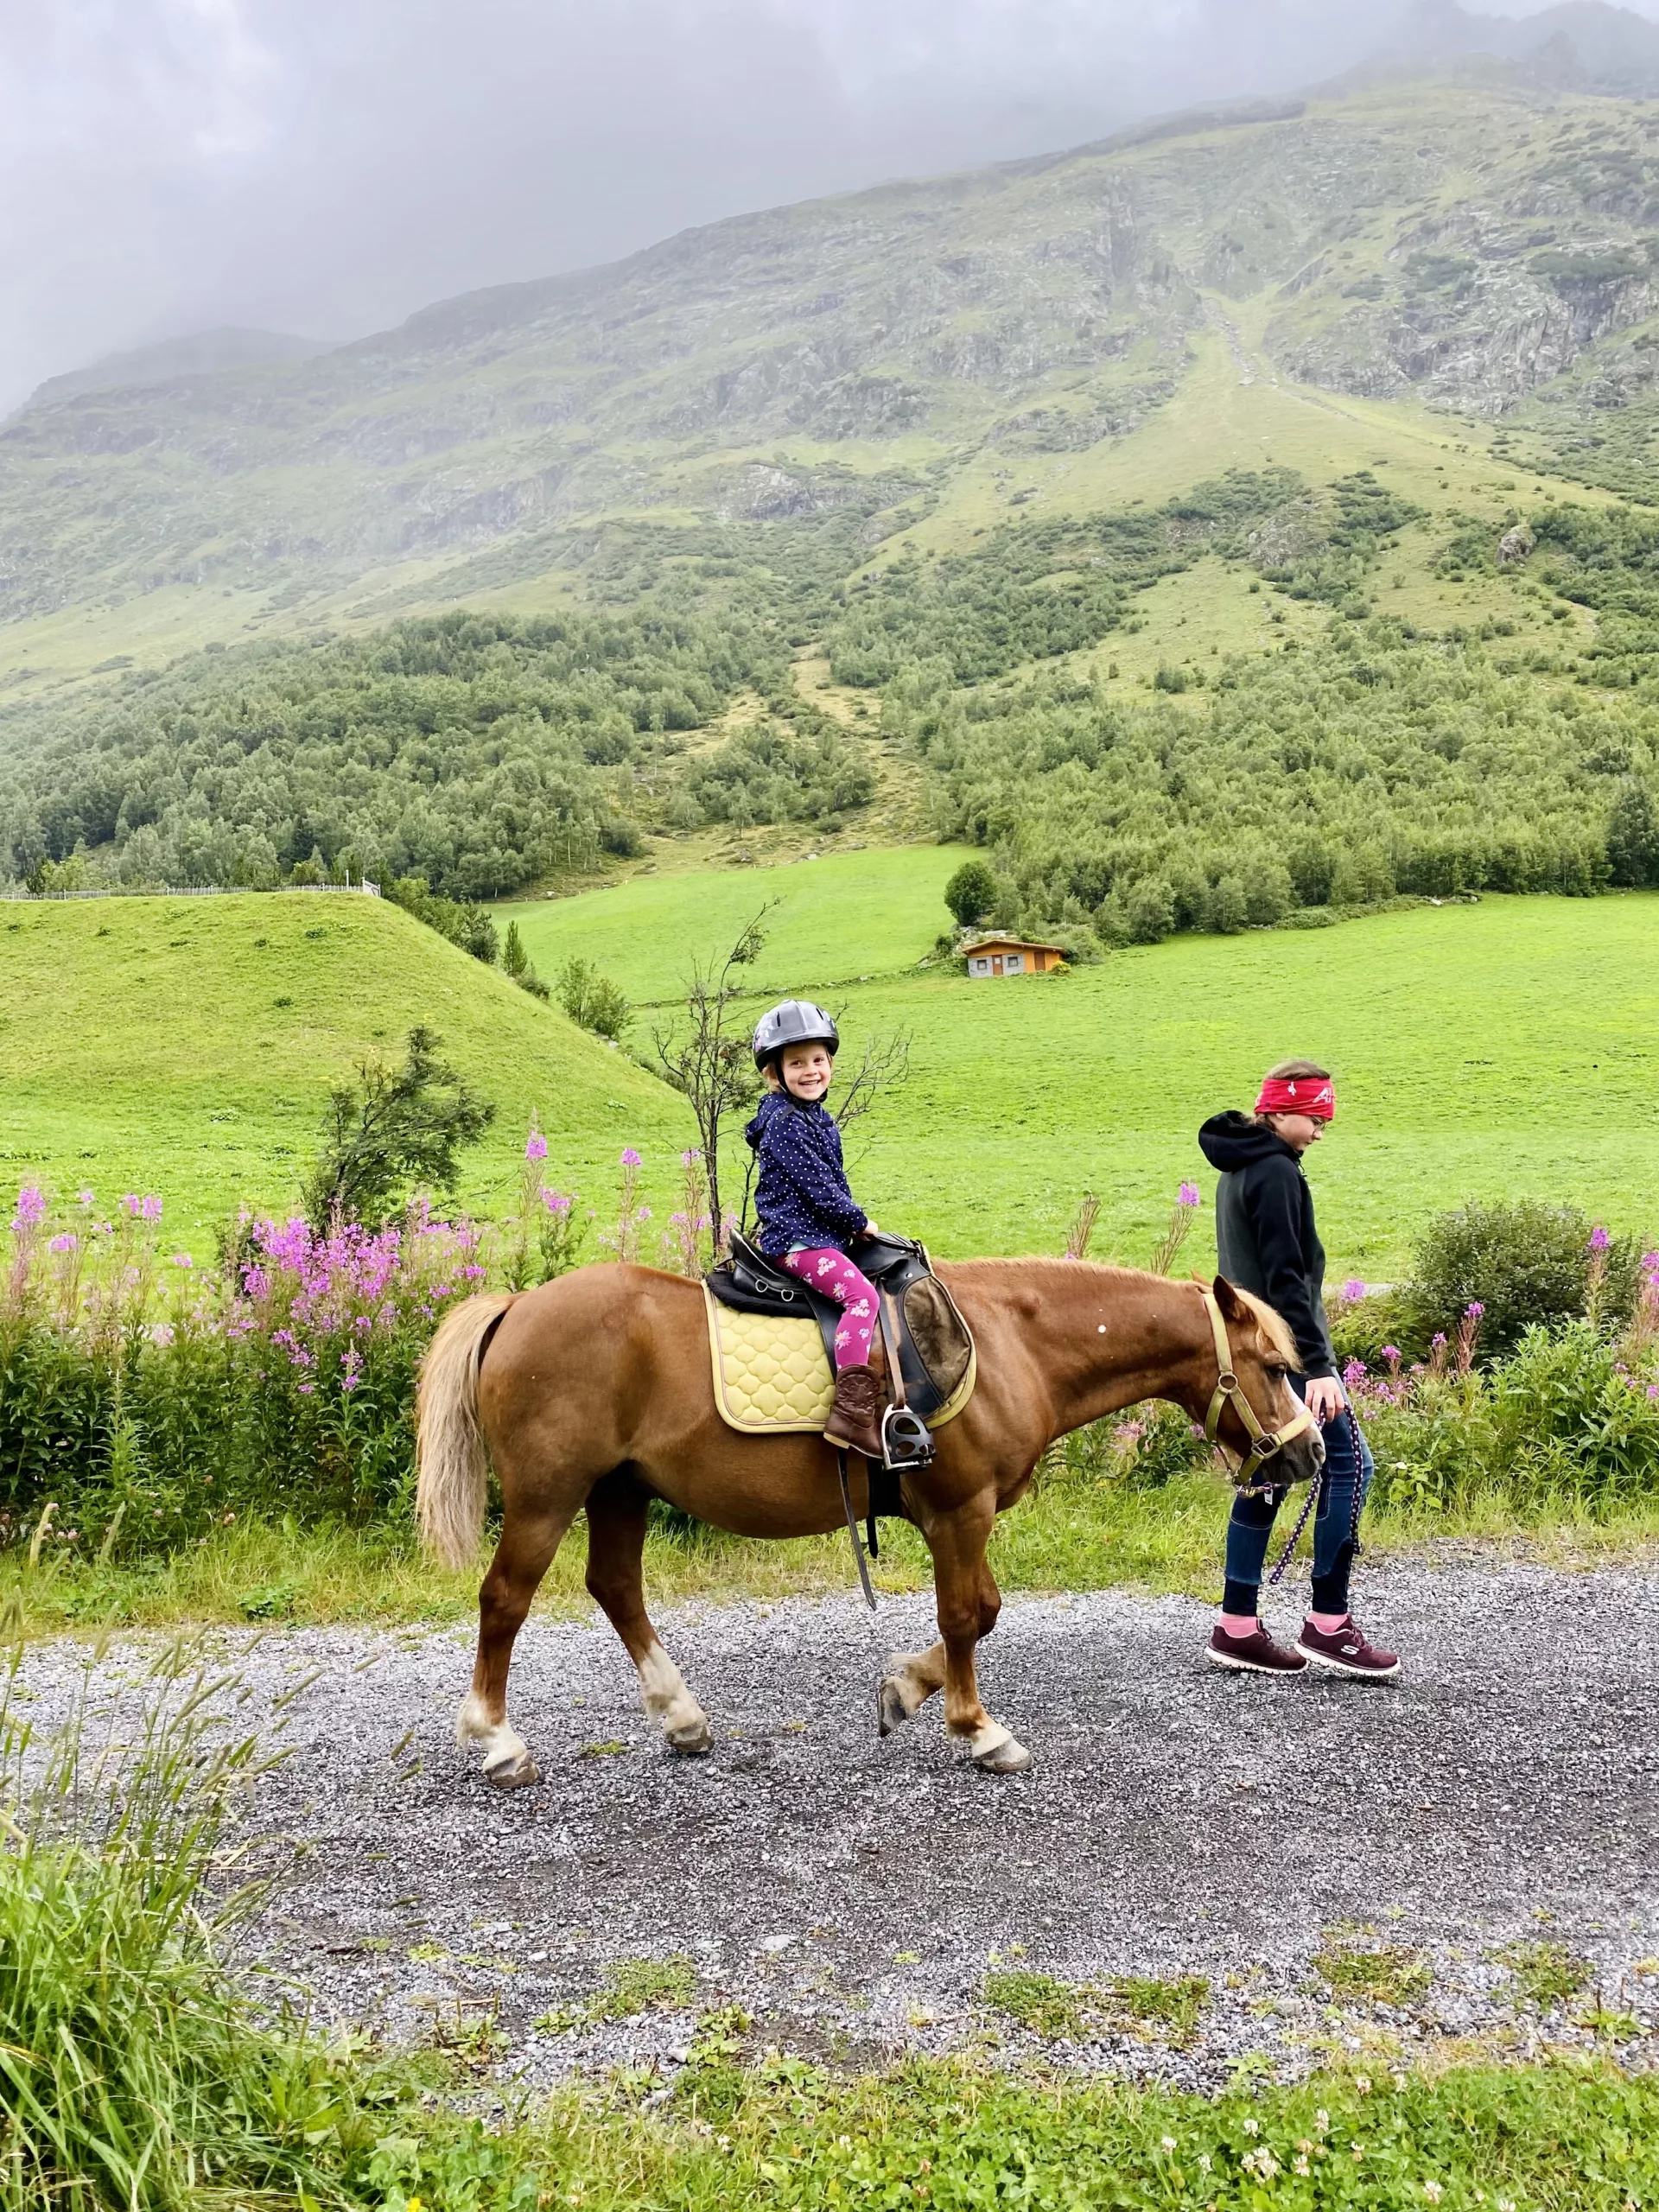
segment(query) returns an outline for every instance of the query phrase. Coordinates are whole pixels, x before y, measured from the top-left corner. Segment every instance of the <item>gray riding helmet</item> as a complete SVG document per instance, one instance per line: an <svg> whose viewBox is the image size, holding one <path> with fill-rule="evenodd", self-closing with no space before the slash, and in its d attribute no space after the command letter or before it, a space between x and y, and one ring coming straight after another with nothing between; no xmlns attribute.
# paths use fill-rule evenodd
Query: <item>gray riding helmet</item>
<svg viewBox="0 0 1659 2212"><path fill-rule="evenodd" d="M775 1006L762 1017L753 1033L753 1050L756 1065L763 1068L775 1053L789 1045L823 1041L833 1057L838 1048L838 1033L833 1018L822 1007L810 1001L788 1000Z"/></svg>

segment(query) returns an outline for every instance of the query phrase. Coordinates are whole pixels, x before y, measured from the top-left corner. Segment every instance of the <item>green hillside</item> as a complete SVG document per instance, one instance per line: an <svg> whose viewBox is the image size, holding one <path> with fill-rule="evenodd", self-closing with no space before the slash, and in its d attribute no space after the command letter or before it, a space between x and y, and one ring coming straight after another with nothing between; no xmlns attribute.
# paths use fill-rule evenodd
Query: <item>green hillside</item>
<svg viewBox="0 0 1659 2212"><path fill-rule="evenodd" d="M1313 1166L1334 1269L1390 1280L1417 1224L1467 1195L1531 1194L1572 1202L1636 1234L1659 1231L1659 1120L1653 1105L1659 1033L1659 896L1637 894L1594 901L1503 899L1404 911L1321 930L1186 939L1124 951L1055 981L976 982L938 971L848 983L849 976L901 969L924 951L944 912L927 897L956 855L923 849L726 874L638 880L612 891L512 910L544 969L571 951L595 959L639 1000L666 995L689 953L722 944L766 896L780 896L774 935L754 972L754 1010L778 995L821 991L841 1010L850 1051L872 1033L905 1027L914 1037L910 1086L861 1126L850 1146L857 1190L883 1223L925 1236L944 1254L1057 1249L1084 1185L1104 1196L1101 1248L1140 1262L1151 1249L1184 1176L1214 1192L1192 1140L1198 1121L1224 1104L1245 1103L1264 1064L1294 1052L1327 1055L1342 1079L1341 1120Z"/></svg>
<svg viewBox="0 0 1659 2212"><path fill-rule="evenodd" d="M9 658L30 685L125 656L149 658L211 639L529 591L543 609L568 588L624 598L665 557L697 565L753 556L785 577L840 574L915 530L957 543L1014 508L1075 512L1177 488L1227 461L1301 461L1277 443L1319 447L1321 476L1356 465L1376 436L1442 471L1453 499L1491 455L1532 471L1553 462L1640 491L1647 431L1607 444L1608 410L1651 414L1657 170L1646 105L1578 94L1544 69L1491 64L1167 124L1058 155L749 215L682 235L612 267L440 302L396 330L319 356L43 396L0 430L0 603L17 620ZM1156 426L1194 411L1194 384L1219 377L1243 395L1224 454L1202 435L1172 468Z"/></svg>
<svg viewBox="0 0 1659 2212"><path fill-rule="evenodd" d="M551 1170L609 1203L618 1150L631 1140L664 1175L686 1135L677 1100L648 1075L386 903L361 896L290 895L99 900L0 906L0 1170L16 1180L49 1180L62 1193L89 1185L107 1203L124 1190L159 1191L184 1244L204 1249L208 1225L244 1200L279 1208L289 1204L314 1144L328 1086L371 1051L397 1058L408 1028L425 1021L442 1037L448 1056L499 1109L496 1126L467 1165L462 1202L499 1211L515 1182L529 1114L536 1109L549 1136Z"/></svg>

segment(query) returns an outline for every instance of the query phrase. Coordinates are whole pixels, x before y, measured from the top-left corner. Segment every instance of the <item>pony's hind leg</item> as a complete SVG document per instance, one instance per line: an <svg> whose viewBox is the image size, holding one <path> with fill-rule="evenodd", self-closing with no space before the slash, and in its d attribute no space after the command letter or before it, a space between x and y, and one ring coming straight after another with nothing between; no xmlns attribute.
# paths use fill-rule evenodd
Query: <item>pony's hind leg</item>
<svg viewBox="0 0 1659 2212"><path fill-rule="evenodd" d="M948 1671L947 1647L942 1638L923 1653L890 1653L879 1694L880 1732L884 1737L913 1719L928 1698L945 1687ZM981 1639L991 1633L1000 1612L1001 1594L987 1564L982 1566L977 1636Z"/></svg>
<svg viewBox="0 0 1659 2212"><path fill-rule="evenodd" d="M929 1697L944 1688L946 1678L946 1651L942 1639L922 1653L890 1653L879 1693L880 1733L885 1737L912 1719Z"/></svg>
<svg viewBox="0 0 1659 2212"><path fill-rule="evenodd" d="M480 1635L472 1688L456 1719L457 1742L477 1742L482 1746L484 1775L499 1787L511 1788L536 1783L539 1774L526 1744L506 1719L506 1688L514 1642L537 1591L575 1514L526 1516L507 1512L501 1536L480 1590Z"/></svg>
<svg viewBox="0 0 1659 2212"><path fill-rule="evenodd" d="M644 1603L642 1558L649 1511L649 1495L626 1474L619 1471L597 1484L587 1501L589 1541L587 1586L613 1624L637 1667L645 1712L674 1751L690 1756L708 1751L714 1742L709 1721L658 1637Z"/></svg>

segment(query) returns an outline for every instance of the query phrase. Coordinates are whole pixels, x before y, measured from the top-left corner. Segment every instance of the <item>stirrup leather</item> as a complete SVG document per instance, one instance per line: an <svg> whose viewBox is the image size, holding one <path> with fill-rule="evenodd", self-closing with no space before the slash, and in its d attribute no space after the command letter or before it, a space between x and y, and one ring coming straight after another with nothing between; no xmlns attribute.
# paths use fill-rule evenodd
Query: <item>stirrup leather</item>
<svg viewBox="0 0 1659 2212"><path fill-rule="evenodd" d="M1235 1483L1242 1488L1249 1486L1260 1468L1278 1456L1287 1444L1314 1427L1313 1417L1304 1404L1289 1421L1273 1432L1263 1429L1233 1370L1233 1356L1226 1326L1213 1292L1205 1287L1201 1295L1211 1323L1218 1366L1218 1379L1205 1416L1204 1430L1205 1440L1218 1446L1232 1465ZM1250 1440L1252 1450L1242 1459L1218 1439L1219 1424L1225 1407L1230 1402Z"/></svg>

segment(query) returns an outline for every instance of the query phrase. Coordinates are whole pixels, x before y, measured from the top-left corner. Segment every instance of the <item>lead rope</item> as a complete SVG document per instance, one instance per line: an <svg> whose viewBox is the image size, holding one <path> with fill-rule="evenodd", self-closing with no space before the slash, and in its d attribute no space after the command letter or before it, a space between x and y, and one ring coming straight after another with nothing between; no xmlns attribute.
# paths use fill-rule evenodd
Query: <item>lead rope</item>
<svg viewBox="0 0 1659 2212"><path fill-rule="evenodd" d="M1310 1518L1314 1512L1324 1484L1324 1469L1322 1465L1310 1484L1308 1497L1288 1541L1283 1549L1277 1563L1268 1577L1269 1586L1277 1586L1286 1572Z"/></svg>
<svg viewBox="0 0 1659 2212"><path fill-rule="evenodd" d="M1363 1461L1359 1427L1351 1405L1345 1405L1343 1410L1349 1427L1354 1467L1349 1539L1353 1559L1360 1554L1358 1528L1363 1504L1362 1491ZM1325 1479L1324 1465L1310 1486L1310 1494L1289 1540L1268 1580L1270 1586L1277 1585L1284 1575L1303 1533L1315 1510Z"/></svg>

